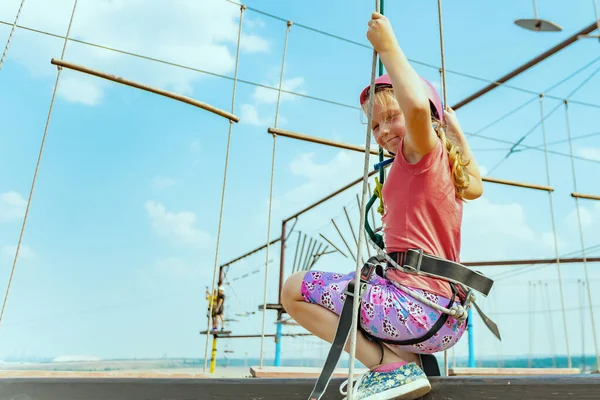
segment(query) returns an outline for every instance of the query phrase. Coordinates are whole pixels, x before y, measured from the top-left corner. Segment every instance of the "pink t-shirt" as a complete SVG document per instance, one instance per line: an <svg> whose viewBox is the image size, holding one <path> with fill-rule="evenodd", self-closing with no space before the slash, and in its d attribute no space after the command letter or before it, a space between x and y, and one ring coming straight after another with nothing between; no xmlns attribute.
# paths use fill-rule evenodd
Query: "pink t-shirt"
<svg viewBox="0 0 600 400"><path fill-rule="evenodd" d="M382 196L384 201L383 228L387 253L421 248L426 253L460 263L461 231L463 203L455 194L452 176L447 154L439 139L436 146L416 164L408 164L400 150L396 156L382 190ZM448 283L444 280L410 274L390 269L388 273L389 277L407 286L428 290L445 297L451 297L451 290ZM404 145L402 139L399 149Z"/></svg>

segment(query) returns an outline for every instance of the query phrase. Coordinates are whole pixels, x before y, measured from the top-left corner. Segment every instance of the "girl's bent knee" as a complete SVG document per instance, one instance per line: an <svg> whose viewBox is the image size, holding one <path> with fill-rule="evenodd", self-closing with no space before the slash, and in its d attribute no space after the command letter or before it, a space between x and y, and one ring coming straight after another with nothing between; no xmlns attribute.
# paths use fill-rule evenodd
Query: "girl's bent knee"
<svg viewBox="0 0 600 400"><path fill-rule="evenodd" d="M290 304L295 301L301 301L302 297L301 292L302 282L304 278L305 272L301 271L294 274L287 278L283 286L282 291L282 300L283 306L287 309Z"/></svg>

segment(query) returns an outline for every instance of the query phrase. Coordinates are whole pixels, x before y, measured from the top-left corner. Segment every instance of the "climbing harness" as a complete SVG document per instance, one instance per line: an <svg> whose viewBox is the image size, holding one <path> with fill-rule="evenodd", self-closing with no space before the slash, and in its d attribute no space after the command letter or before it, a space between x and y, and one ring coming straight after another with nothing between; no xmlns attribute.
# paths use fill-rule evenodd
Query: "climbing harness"
<svg viewBox="0 0 600 400"><path fill-rule="evenodd" d="M359 284L359 295L356 301L361 302L362 296L374 273L384 278L413 298L441 312L440 316L434 325L421 337L400 341L375 337L358 325L359 329L366 339L379 344L382 351L382 361L384 352L383 343L395 345L416 345L433 337L444 325L450 316L459 321L468 320L468 310L472 305L481 317L484 323L497 338L501 340L500 332L496 323L486 316L476 303L475 291L487 297L493 285L493 280L458 263L426 253L421 249L410 249L405 252L386 253L383 236L373 231L366 218L364 228L368 234L369 243L376 249L377 254L369 258L362 268L357 282L356 278L349 282L345 291L345 297L334 339L321 373L308 400L319 400L325 392L349 335L352 322L352 309L354 305L354 285ZM387 277L387 272L390 268L406 273L427 276L447 281L452 291L452 295L446 307L433 302L398 282ZM420 354L422 368L427 376L441 376L435 356L431 354ZM366 206L366 213L372 207L376 199L381 197L382 180L381 184L377 179L375 192Z"/></svg>
<svg viewBox="0 0 600 400"><path fill-rule="evenodd" d="M361 302L362 296L368 285L373 273L389 280L392 284L423 303L443 313L433 326L421 337L400 341L376 337L367 332L359 325L360 330L367 340L381 344L383 357L383 343L395 345L413 345L421 343L433 337L444 325L450 316L463 322L468 319L467 310L473 305L490 331L501 341L498 326L477 307L474 290L487 297L492 287L493 281L476 271L471 270L460 264L425 253L419 249L387 254L380 247L375 245L378 254L369 258L362 268L358 280L360 296L357 301ZM357 283L356 278L349 282L344 294L346 295L333 342L327 357L322 371L308 400L318 400L324 394L348 338L351 326L351 312L354 301L354 288ZM414 291L387 277L386 271L391 268L404 272L428 276L448 281L452 291L451 299L446 307L437 304L418 294ZM439 376L440 372L435 357L431 354L420 354L423 369L427 376ZM370 239L371 244L375 243Z"/></svg>

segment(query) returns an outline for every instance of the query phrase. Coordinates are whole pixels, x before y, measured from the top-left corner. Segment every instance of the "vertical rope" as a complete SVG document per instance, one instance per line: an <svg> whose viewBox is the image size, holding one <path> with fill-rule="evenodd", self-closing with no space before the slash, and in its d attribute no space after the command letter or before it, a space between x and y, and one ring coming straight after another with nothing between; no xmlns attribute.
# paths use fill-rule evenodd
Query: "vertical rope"
<svg viewBox="0 0 600 400"><path fill-rule="evenodd" d="M582 349L581 356L581 364L580 369L581 373L585 373L586 362L585 355L585 289L581 289L586 287L585 281L578 279L578 286L577 291L579 292L580 296L579 300L581 312L581 351Z"/></svg>
<svg viewBox="0 0 600 400"><path fill-rule="evenodd" d="M361 283L359 279L362 265L360 261L362 257L362 250L365 232L363 228L365 224L366 210L366 199L368 188L368 181L370 154L371 131L372 119L374 104L375 80L377 69L377 61L378 57L377 52L373 50L368 112L368 118L365 143L362 188L362 196L361 201L359 226L360 226L357 249L354 292L353 297L352 323L350 334L350 352L349 368L347 390L347 400L353 400L353 386L354 364L356 353L356 347L359 307L360 303L358 300L361 293ZM375 3L376 12L380 12L380 0L376 0Z"/></svg>
<svg viewBox="0 0 600 400"><path fill-rule="evenodd" d="M554 331L554 326L551 307L550 305L552 304L548 289L548 283L544 281L543 286L543 291L542 296L543 300L542 302L546 304L546 310L548 321L548 331L550 338L550 344L551 342L550 348L552 355L553 363L553 367L556 368L557 364L555 340ZM540 285L542 285L542 281L540 281Z"/></svg>
<svg viewBox="0 0 600 400"><path fill-rule="evenodd" d="M585 277L585 285L587 290L590 312L591 322L596 360L596 369L600 369L600 355L598 347L593 308L589 275L584 238L579 205L579 199L575 196L579 232ZM573 151L568 104L568 100L564 100L566 124L569 144L569 148L574 192L577 192L577 184L575 164L573 155Z"/></svg>
<svg viewBox="0 0 600 400"><path fill-rule="evenodd" d="M379 173L379 180L382 185L385 183L386 175L386 168L380 168ZM378 159L380 163L384 161L384 151L383 147L379 146L378 149ZM384 66L381 60L379 60L378 65L378 76L382 76L384 73ZM380 12L383 16L384 12L384 0L380 0ZM373 228L375 228L375 223L373 219ZM370 246L367 243L367 249L368 251ZM369 193L371 193L370 186L369 188ZM373 214L373 209L371 206L371 210ZM357 201L359 200L357 194ZM368 216L367 218L367 224L368 222ZM370 250L369 252L369 258L370 256ZM372 214L373 218L374 220L374 216ZM360 208L360 201L359 206Z"/></svg>
<svg viewBox="0 0 600 400"><path fill-rule="evenodd" d="M442 6L442 1L438 0L438 10L439 30L440 42L441 60L441 64L442 86L444 106L447 104L446 77L445 57L444 42L443 29Z"/></svg>
<svg viewBox="0 0 600 400"><path fill-rule="evenodd" d="M572 362L569 345L567 323L563 289L562 278L560 267L558 244L552 194L549 190L548 194L551 220L552 224L554 246L558 277L561 306L563 317L563 321L565 336L566 348L568 364L568 368L572 368ZM549 163L545 125L543 98L544 94L540 94L539 99L541 118L541 127L543 139L547 185L551 186Z"/></svg>
<svg viewBox="0 0 600 400"><path fill-rule="evenodd" d="M22 11L25 1L26 0L22 0L14 21L4 50L1 58L0 59L0 70L1 70L7 54L13 36L17 25L18 20Z"/></svg>
<svg viewBox="0 0 600 400"><path fill-rule="evenodd" d="M0 325L1 325L5 311L6 306L20 250L32 199L33 194L46 139L55 99L62 68L58 67L57 75L51 100L47 119L42 139L34 173L25 212L16 250L10 275L3 303L2 309L0 313ZM71 28L78 0L75 0L68 27L63 46L61 56L63 60L69 38Z"/></svg>
<svg viewBox="0 0 600 400"><path fill-rule="evenodd" d="M209 340L209 335L213 309L213 305L212 296L214 295L217 272L219 250L224 204L225 193L227 177L229 155L233 123L230 119L229 124L228 137L227 141L223 179L219 218L217 235L212 284L210 293L211 299L209 302L209 316L207 319L207 329L203 371L205 372L207 367ZM235 107L235 98L237 86L237 79L239 64L239 60L241 36L242 31L243 17L246 6L242 5L240 8L240 19L239 23L234 76L231 106L231 112L234 113Z"/></svg>
<svg viewBox="0 0 600 400"><path fill-rule="evenodd" d="M534 13L534 17L537 21L538 17L536 3L536 2L537 1L533 0L533 7Z"/></svg>
<svg viewBox="0 0 600 400"><path fill-rule="evenodd" d="M600 18L598 9L597 0L593 0L593 4L594 8L595 16L597 24L597 27L598 33L600 36Z"/></svg>
<svg viewBox="0 0 600 400"><path fill-rule="evenodd" d="M268 213L267 241L266 252L266 261L264 288L263 307L260 354L260 360L259 367L263 368L263 358L264 344L265 326L267 299L268 277L268 264L270 244L272 207L273 188L275 164L276 146L276 134L273 134L273 145L271 170L270 189ZM292 25L292 21L287 21L286 33L279 81L278 94L274 124L275 129L277 126L282 85L289 33Z"/></svg>
<svg viewBox="0 0 600 400"><path fill-rule="evenodd" d="M442 6L442 1L438 0L438 12L439 34L440 41L441 63L441 68L440 70L441 78L443 100L444 107L447 103L446 78L445 56L444 43L443 27ZM447 350L444 350L444 375L448 377L448 354Z"/></svg>
<svg viewBox="0 0 600 400"><path fill-rule="evenodd" d="M528 367L532 369L533 363L533 355L534 339L535 317L536 316L535 309L535 295L536 283L529 281L530 312L529 325L529 354Z"/></svg>

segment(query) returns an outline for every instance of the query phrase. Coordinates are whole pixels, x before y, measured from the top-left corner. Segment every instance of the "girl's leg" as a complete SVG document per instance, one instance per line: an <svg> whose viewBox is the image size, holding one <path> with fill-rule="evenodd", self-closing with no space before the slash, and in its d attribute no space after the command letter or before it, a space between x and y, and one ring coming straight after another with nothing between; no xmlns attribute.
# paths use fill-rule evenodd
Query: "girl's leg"
<svg viewBox="0 0 600 400"><path fill-rule="evenodd" d="M308 303L303 299L301 289L305 272L298 272L288 278L284 285L282 293L282 302L287 312L293 319L310 332L322 339L330 343L333 341L339 319L338 315L328 309L317 304ZM372 369L380 364L381 356L381 345L368 341L359 331L357 335L356 354L356 358L368 368ZM420 364L418 355L411 353L398 351L393 352L386 346L384 346L384 356L381 364L389 364L402 361ZM350 343L349 339L346 345L345 350L349 353Z"/></svg>

